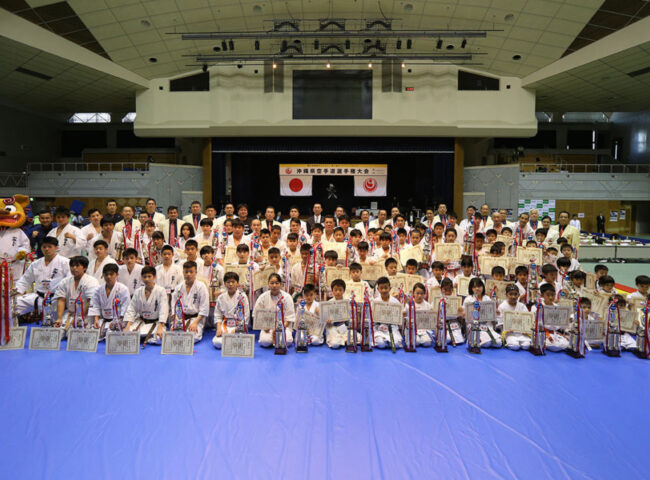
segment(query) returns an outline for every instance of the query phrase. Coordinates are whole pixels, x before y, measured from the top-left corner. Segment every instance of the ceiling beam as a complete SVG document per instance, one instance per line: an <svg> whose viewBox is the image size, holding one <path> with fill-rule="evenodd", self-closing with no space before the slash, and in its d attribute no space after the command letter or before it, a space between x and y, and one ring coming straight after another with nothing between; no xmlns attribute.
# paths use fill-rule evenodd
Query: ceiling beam
<svg viewBox="0 0 650 480"><path fill-rule="evenodd" d="M552 63L523 78L522 87L533 86L535 83L562 73L641 45L650 41L650 18L649 16L584 47L579 50Z"/></svg>
<svg viewBox="0 0 650 480"><path fill-rule="evenodd" d="M149 80L91 51L68 40L48 30L38 26L20 17L0 8L0 31L3 36L12 40L70 61L87 67L102 73L121 79L144 88L149 88Z"/></svg>

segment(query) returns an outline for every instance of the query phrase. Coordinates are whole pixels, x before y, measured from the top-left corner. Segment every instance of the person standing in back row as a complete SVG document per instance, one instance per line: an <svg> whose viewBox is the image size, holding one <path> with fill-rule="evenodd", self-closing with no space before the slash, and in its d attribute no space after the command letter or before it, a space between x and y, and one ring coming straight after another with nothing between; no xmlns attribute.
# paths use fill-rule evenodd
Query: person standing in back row
<svg viewBox="0 0 650 480"><path fill-rule="evenodd" d="M602 212L600 212L596 219L597 225L597 232L600 233L605 234L605 217L604 217Z"/></svg>

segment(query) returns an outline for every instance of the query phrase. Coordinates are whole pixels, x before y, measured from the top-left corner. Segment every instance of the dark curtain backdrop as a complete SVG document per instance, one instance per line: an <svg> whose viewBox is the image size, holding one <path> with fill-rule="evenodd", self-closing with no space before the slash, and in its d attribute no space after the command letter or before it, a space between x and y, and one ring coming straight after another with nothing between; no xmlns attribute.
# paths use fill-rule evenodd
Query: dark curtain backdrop
<svg viewBox="0 0 650 480"><path fill-rule="evenodd" d="M380 208L390 208L396 200L404 212L412 207L421 208L443 202L451 205L453 197L454 153L427 153L381 154L347 153L343 154L303 153L231 153L232 163L232 202L248 202L251 215L263 210L267 205L273 205L284 214L288 213L289 206L296 204L304 215L310 213L313 202L320 201L328 212L338 202L348 210L352 207L370 207L370 202L377 201ZM353 177L313 176L313 197L281 197L278 165L282 163L306 163L315 164L386 163L388 167L387 197L353 197L354 186ZM214 202L219 203L222 198L218 192L225 191L219 184L225 181L221 173L225 155L218 153L213 153L213 186ZM328 199L326 189L329 183L335 184L339 201Z"/></svg>

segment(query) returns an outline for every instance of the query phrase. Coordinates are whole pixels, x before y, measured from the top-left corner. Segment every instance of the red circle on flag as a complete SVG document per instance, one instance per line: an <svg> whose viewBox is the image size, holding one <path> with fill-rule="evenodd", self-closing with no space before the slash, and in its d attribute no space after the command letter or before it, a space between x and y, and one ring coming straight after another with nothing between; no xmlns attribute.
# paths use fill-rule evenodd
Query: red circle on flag
<svg viewBox="0 0 650 480"><path fill-rule="evenodd" d="M303 181L297 178L293 178L289 183L289 186L292 192L300 192L303 188Z"/></svg>
<svg viewBox="0 0 650 480"><path fill-rule="evenodd" d="M290 168L286 168L285 171L286 174L288 175L292 173L292 170Z"/></svg>
<svg viewBox="0 0 650 480"><path fill-rule="evenodd" d="M366 180L365 179L363 186L366 191L371 192L375 191L378 185L376 180L374 178L370 178Z"/></svg>

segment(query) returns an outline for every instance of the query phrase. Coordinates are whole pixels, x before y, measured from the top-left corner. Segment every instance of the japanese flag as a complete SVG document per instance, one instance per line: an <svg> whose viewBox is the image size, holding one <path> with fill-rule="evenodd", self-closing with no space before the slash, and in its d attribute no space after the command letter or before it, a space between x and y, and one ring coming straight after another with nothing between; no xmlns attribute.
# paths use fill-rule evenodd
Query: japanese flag
<svg viewBox="0 0 650 480"><path fill-rule="evenodd" d="M387 177L382 175L376 176L368 176L354 175L354 196L369 196L373 197L382 196L386 196Z"/></svg>
<svg viewBox="0 0 650 480"><path fill-rule="evenodd" d="M280 175L280 192L281 196L312 196L312 176L310 175L305 176L297 175Z"/></svg>

